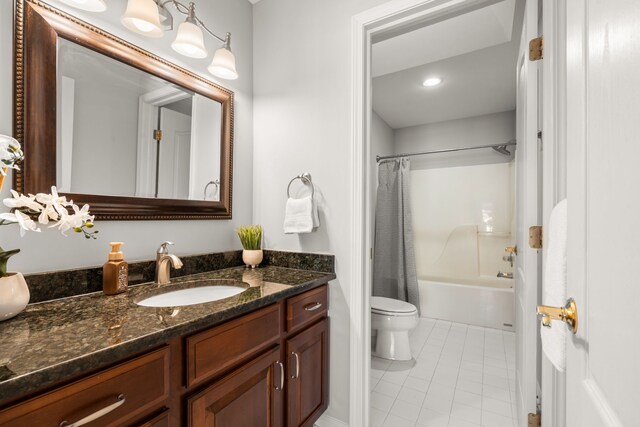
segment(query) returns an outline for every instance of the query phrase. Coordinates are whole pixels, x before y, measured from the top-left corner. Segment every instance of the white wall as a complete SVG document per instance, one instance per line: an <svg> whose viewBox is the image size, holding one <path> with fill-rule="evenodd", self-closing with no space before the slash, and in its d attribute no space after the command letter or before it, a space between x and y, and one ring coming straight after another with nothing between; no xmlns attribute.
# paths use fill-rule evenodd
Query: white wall
<svg viewBox="0 0 640 427"><path fill-rule="evenodd" d="M498 113L399 129L394 130L394 137L397 153L407 153L463 147L506 143L515 138L515 110ZM511 159L490 149L483 149L425 156L412 158L412 167L438 167L506 162ZM514 148L509 148L512 152Z"/></svg>
<svg viewBox="0 0 640 427"><path fill-rule="evenodd" d="M350 62L351 16L386 2L383 0L262 0L254 6L254 155L256 160L254 174L254 220L264 226L266 244L269 248L333 253L336 257L337 279L330 286L331 344L331 394L328 415L344 421L348 420L349 397L349 288L350 264L350 202L349 186L351 171L349 157L351 140L350 125ZM310 172L323 199L320 230L310 235L283 235L282 228L287 184L291 178L305 171Z"/></svg>
<svg viewBox="0 0 640 427"><path fill-rule="evenodd" d="M65 120L66 115L73 115L72 167L70 192L130 196L135 195L136 177L136 159L138 128L138 103L142 90L137 92L128 87L94 84L91 79L83 78L78 79L74 77L74 86L74 111L62 111L62 119ZM109 179L96 179L101 177Z"/></svg>
<svg viewBox="0 0 640 427"><path fill-rule="evenodd" d="M10 260L8 268L26 273L103 264L106 259L109 241L125 241L124 254L130 260L152 259L159 244L166 239L177 243L173 250L179 255L241 248L234 231L238 225L252 222L253 151L252 60L252 7L249 1L231 0L196 0L198 16L220 35L229 30L233 35L232 48L236 56L239 79L235 81L218 80L207 73L206 68L214 50L220 45L209 38L205 38L210 58L199 60L184 58L169 48L173 38L168 34L160 39L149 39L130 32L119 23L126 1L108 1L109 10L102 15L79 11L52 0L51 3L140 46L223 85L235 91L235 111L233 220L210 221L103 221L96 224L100 232L98 241L90 241L73 234L66 238L51 229L38 234L32 233L20 239L16 226L0 227L0 245L6 249L21 248L22 252ZM12 134L13 109L13 1L5 0L0 3L0 134ZM9 196L9 179L0 194L2 198Z"/></svg>
<svg viewBox="0 0 640 427"><path fill-rule="evenodd" d="M211 184L207 188L208 182L220 180L220 150L211 144L210 135L220 135L222 121L211 120L210 117L221 117L221 108L220 104L198 94L193 97L191 155L190 198L198 200L203 199L206 195L207 200L219 200L219 186Z"/></svg>

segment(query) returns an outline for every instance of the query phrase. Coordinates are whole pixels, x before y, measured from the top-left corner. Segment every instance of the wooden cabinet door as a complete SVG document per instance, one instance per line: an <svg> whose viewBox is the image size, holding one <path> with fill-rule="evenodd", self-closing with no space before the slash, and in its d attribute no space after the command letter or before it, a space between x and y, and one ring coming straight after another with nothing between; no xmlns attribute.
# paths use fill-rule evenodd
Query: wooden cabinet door
<svg viewBox="0 0 640 427"><path fill-rule="evenodd" d="M311 427L328 406L329 375L328 368L328 335L329 319L324 319L295 336L287 340L286 351L288 386L287 413L287 427L307 426Z"/></svg>
<svg viewBox="0 0 640 427"><path fill-rule="evenodd" d="M247 363L235 371L188 399L188 425L192 427L278 427L282 426L283 395L281 378L283 366L279 363L280 346Z"/></svg>

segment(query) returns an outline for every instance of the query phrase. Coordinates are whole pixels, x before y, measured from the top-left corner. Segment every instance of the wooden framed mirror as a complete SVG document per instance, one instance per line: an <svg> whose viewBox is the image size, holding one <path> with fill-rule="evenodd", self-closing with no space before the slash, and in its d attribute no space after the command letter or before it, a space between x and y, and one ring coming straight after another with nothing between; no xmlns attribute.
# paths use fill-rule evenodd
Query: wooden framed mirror
<svg viewBox="0 0 640 427"><path fill-rule="evenodd" d="M15 33L15 136L23 146L25 161L14 175L14 188L21 193L49 193L52 185L78 205L90 204L92 213L102 220L227 219L232 217L233 92L38 0L16 0Z"/></svg>

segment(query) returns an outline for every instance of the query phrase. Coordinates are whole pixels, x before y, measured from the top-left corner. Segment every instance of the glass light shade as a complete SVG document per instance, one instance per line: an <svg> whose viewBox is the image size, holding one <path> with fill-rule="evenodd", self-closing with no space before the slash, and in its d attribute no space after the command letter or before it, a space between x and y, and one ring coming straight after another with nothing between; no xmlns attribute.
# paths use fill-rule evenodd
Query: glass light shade
<svg viewBox="0 0 640 427"><path fill-rule="evenodd" d="M84 10L92 12L104 12L107 8L106 4L104 0L59 0L63 3L78 9Z"/></svg>
<svg viewBox="0 0 640 427"><path fill-rule="evenodd" d="M121 20L122 24L130 30L143 35L156 38L161 37L164 33L161 27L158 6L153 0L128 0L126 11Z"/></svg>
<svg viewBox="0 0 640 427"><path fill-rule="evenodd" d="M231 51L223 47L215 51L215 53L212 62L208 67L208 71L215 76L225 79L234 80L238 78L238 74L236 70L235 61L235 57Z"/></svg>
<svg viewBox="0 0 640 427"><path fill-rule="evenodd" d="M177 52L188 57L195 58L204 58L207 56L207 52L204 43L202 30L196 25L190 22L185 21L179 25L177 35L175 40L171 46Z"/></svg>

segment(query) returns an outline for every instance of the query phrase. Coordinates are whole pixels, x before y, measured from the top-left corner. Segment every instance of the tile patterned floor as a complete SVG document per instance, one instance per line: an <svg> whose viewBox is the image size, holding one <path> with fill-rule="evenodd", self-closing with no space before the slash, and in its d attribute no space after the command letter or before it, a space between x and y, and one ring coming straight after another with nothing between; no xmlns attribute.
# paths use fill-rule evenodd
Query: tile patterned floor
<svg viewBox="0 0 640 427"><path fill-rule="evenodd" d="M515 427L515 333L425 318L421 318L418 326L411 334L411 347L416 361L415 366L409 368L405 362L394 362L373 357L371 366L371 427L471 427L475 426L498 427Z"/></svg>

